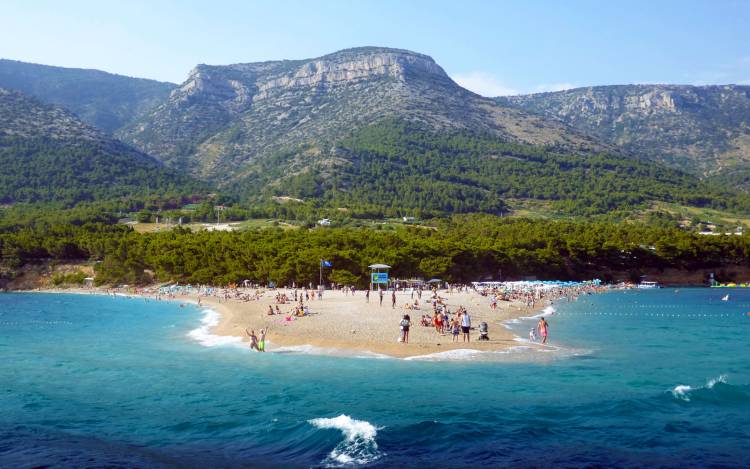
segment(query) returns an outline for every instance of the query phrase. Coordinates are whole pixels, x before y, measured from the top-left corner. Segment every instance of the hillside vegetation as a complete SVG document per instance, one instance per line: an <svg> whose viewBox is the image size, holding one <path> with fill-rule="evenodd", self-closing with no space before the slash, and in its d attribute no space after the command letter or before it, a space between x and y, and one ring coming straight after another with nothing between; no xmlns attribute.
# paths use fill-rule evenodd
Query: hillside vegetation
<svg viewBox="0 0 750 469"><path fill-rule="evenodd" d="M108 133L113 133L166 98L176 85L152 80L122 76L97 70L57 67L10 60L0 59L0 88L12 89L34 97L44 103L61 107L74 114L84 122Z"/></svg>
<svg viewBox="0 0 750 469"><path fill-rule="evenodd" d="M186 195L206 191L205 185L197 182L188 176L167 168L152 158L107 136L82 122L67 111L41 103L14 91L0 89L0 203L37 202L58 201L73 204L85 201L103 200L121 197L145 197L150 194L173 195Z"/></svg>

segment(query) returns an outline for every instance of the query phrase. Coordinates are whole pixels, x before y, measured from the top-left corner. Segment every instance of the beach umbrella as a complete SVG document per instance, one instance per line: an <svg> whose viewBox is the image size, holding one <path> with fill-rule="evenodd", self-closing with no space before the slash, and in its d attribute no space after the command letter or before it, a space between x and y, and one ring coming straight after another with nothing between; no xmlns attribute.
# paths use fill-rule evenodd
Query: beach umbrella
<svg viewBox="0 0 750 469"><path fill-rule="evenodd" d="M434 278L429 280L425 283L440 283L443 281L440 279Z"/></svg>

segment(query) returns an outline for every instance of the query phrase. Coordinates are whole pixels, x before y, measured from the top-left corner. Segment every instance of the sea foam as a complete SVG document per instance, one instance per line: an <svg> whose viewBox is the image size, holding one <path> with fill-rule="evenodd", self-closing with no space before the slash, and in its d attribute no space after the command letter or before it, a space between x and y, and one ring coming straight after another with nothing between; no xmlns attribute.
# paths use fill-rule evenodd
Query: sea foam
<svg viewBox="0 0 750 469"><path fill-rule="evenodd" d="M691 387L693 386L681 384L674 387L670 391L675 398L689 403L691 399L691 393L700 389L705 389L712 390L718 383L727 384L727 375L723 374L715 378L711 378L706 382L705 386L701 386L697 388Z"/></svg>
<svg viewBox="0 0 750 469"><path fill-rule="evenodd" d="M382 456L375 440L378 428L366 421L352 419L347 415L343 414L333 418L318 418L307 421L318 429L335 429L340 430L344 437L343 441L336 446L321 463L324 467L340 467L369 464Z"/></svg>
<svg viewBox="0 0 750 469"><path fill-rule="evenodd" d="M221 317L219 313L211 309L207 309L203 311L203 316L201 319L201 325L197 328L190 331L187 335L194 340L204 346L210 347L232 345L241 345L243 338L232 336L222 336L211 334L211 328L218 326Z"/></svg>
<svg viewBox="0 0 750 469"><path fill-rule="evenodd" d="M538 319L544 317L551 316L555 315L557 311L554 307L550 306L546 306L542 311L542 312L533 316L525 316L520 318L523 319Z"/></svg>
<svg viewBox="0 0 750 469"><path fill-rule="evenodd" d="M284 354L314 355L323 356L345 357L352 358L366 358L389 359L394 358L390 356L366 350L354 351L330 347L321 347L307 344L295 345L276 347L268 351L273 353Z"/></svg>
<svg viewBox="0 0 750 469"><path fill-rule="evenodd" d="M403 359L407 361L466 361L470 360L475 361L509 361L511 354L520 357L525 352L531 352L534 348L521 345L499 350L456 349L422 355L412 356Z"/></svg>

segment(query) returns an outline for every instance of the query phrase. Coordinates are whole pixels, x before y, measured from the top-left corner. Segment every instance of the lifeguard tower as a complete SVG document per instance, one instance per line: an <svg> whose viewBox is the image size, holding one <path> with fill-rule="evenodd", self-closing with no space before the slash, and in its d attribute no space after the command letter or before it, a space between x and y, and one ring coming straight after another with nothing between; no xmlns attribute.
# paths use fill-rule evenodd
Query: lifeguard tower
<svg viewBox="0 0 750 469"><path fill-rule="evenodd" d="M389 281L389 277L388 272L391 266L383 264L375 264L368 266L371 271L371 275L370 290L372 291L376 284L380 290L380 285L387 285Z"/></svg>

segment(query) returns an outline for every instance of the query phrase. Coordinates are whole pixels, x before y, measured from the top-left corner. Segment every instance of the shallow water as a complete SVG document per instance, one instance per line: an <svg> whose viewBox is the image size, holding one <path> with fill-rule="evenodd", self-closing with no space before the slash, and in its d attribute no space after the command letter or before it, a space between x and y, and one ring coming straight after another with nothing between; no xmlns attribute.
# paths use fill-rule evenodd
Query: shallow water
<svg viewBox="0 0 750 469"><path fill-rule="evenodd" d="M664 291L617 292L583 297L577 302L556 304L557 313L549 318L552 346L561 350L545 353L521 348L507 354L453 354L453 358L472 358L434 361L319 356L291 353L254 353L230 343L215 346L206 328L212 319L195 307L136 299L70 295L0 294L0 467L62 466L185 467L450 466L505 465L524 466L716 466L739 467L750 465L750 316L750 291L732 290L730 302L719 301L725 290L687 289ZM523 337L536 320L509 324ZM492 323L490 332L503 326Z"/></svg>

